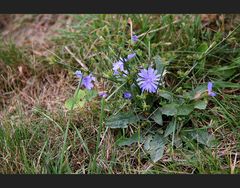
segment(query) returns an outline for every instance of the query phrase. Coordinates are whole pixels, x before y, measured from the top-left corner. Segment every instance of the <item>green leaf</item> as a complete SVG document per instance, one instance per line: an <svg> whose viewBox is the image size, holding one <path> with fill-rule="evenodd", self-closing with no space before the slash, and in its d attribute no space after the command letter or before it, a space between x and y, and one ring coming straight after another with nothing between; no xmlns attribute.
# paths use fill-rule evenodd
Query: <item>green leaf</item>
<svg viewBox="0 0 240 188"><path fill-rule="evenodd" d="M205 100L198 100L200 101L196 101L194 105L194 108L202 110L206 109L207 105L208 102Z"/></svg>
<svg viewBox="0 0 240 188"><path fill-rule="evenodd" d="M163 63L160 57L161 56L155 56L154 58L156 66L156 67L158 74L162 75L162 74L164 70L165 65Z"/></svg>
<svg viewBox="0 0 240 188"><path fill-rule="evenodd" d="M86 90L81 90L81 89L77 91L76 91L74 96L73 99L75 96L77 102L78 101L81 99L84 99L86 95Z"/></svg>
<svg viewBox="0 0 240 188"><path fill-rule="evenodd" d="M93 90L87 90L86 93L85 99L89 102L90 101L98 95L97 91Z"/></svg>
<svg viewBox="0 0 240 188"><path fill-rule="evenodd" d="M214 82L213 83L213 89L214 91L214 87L221 88L234 88L239 89L240 88L240 84L239 83L235 83L223 81L216 81Z"/></svg>
<svg viewBox="0 0 240 188"><path fill-rule="evenodd" d="M225 79L229 78L235 74L236 74L237 68L238 67L240 66L238 65L227 65L229 66L225 66L215 67L209 70L209 74L212 75L217 76L222 79L227 80Z"/></svg>
<svg viewBox="0 0 240 188"><path fill-rule="evenodd" d="M161 110L162 114L169 116L173 116L177 115L178 111L177 110L178 105L174 103L170 103L172 104L167 104L162 107Z"/></svg>
<svg viewBox="0 0 240 188"><path fill-rule="evenodd" d="M85 100L80 101L76 101L76 99L74 98L69 98L65 103L65 107L69 110L78 108L79 107L83 108L82 107L84 106L85 102Z"/></svg>
<svg viewBox="0 0 240 188"><path fill-rule="evenodd" d="M110 128L127 128L129 123L135 123L139 121L140 119L139 117L130 112L125 112L127 113L120 113L116 115L111 116L106 122L106 126Z"/></svg>
<svg viewBox="0 0 240 188"><path fill-rule="evenodd" d="M65 107L69 110L77 108L76 107L76 101L75 103L74 98L70 98L65 101Z"/></svg>
<svg viewBox="0 0 240 188"><path fill-rule="evenodd" d="M194 110L194 105L190 104L184 104L180 106L177 108L177 115L187 116L188 115Z"/></svg>
<svg viewBox="0 0 240 188"><path fill-rule="evenodd" d="M188 134L192 140L193 139L197 141L197 142L207 146L210 147L214 145L215 140L214 136L208 133L207 130L203 129L200 129L196 130L192 130L188 132Z"/></svg>
<svg viewBox="0 0 240 188"><path fill-rule="evenodd" d="M203 93L207 92L207 84L203 84L197 87L192 91L188 93L183 94L186 96L184 97L187 97L191 100L196 99L202 96Z"/></svg>
<svg viewBox="0 0 240 188"><path fill-rule="evenodd" d="M159 90L159 95L164 98L170 101L173 101L173 94L172 93L165 90Z"/></svg>
<svg viewBox="0 0 240 188"><path fill-rule="evenodd" d="M203 52L202 53L206 52L206 51L208 48L208 44L205 42L204 42L198 47L197 51L199 52Z"/></svg>
<svg viewBox="0 0 240 188"><path fill-rule="evenodd" d="M75 95L75 96L70 98L65 101L65 107L69 110L74 109L78 107L83 107L85 103L85 99L84 98L86 94L85 90L78 90L78 93L76 90Z"/></svg>
<svg viewBox="0 0 240 188"><path fill-rule="evenodd" d="M150 153L150 157L151 159L154 163L160 160L163 156L165 145L166 141L162 135L156 134L154 136L152 135L148 135L145 140L144 144L144 148L149 155Z"/></svg>
<svg viewBox="0 0 240 188"><path fill-rule="evenodd" d="M123 138L119 139L116 143L117 143L117 145L121 147L122 146L130 146L131 144L140 142L141 143L143 142L143 138L142 137L137 134L139 133L136 133L131 136L132 137L127 138Z"/></svg>
<svg viewBox="0 0 240 188"><path fill-rule="evenodd" d="M162 125L163 124L162 113L160 109L157 109L152 116L152 118L157 124Z"/></svg>
<svg viewBox="0 0 240 188"><path fill-rule="evenodd" d="M166 137L173 133L175 131L176 127L175 120L173 119L169 124L166 129L164 135L164 137Z"/></svg>

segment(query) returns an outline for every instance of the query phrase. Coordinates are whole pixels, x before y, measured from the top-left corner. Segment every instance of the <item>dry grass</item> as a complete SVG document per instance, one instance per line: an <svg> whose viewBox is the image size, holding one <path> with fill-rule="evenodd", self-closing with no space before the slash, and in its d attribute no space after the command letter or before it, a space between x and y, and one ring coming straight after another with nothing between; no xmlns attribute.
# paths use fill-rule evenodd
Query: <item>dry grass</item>
<svg viewBox="0 0 240 188"><path fill-rule="evenodd" d="M29 50L31 61L30 65L25 62L21 62L13 68L4 66L4 62L0 62L0 66L3 73L0 80L1 88L0 93L2 97L0 104L7 106L4 113L12 113L15 109L15 103L21 102L23 106L24 112L26 112L36 105L43 107L50 111L61 108L62 104L69 96L72 91L72 78L70 78L67 71L58 67L50 68L48 66L38 62L40 57L49 55L52 44L50 38L58 34L57 32L59 29L64 27L71 22L72 17L64 15L1 15L0 19L3 26L2 35L6 41L11 39L19 48L23 46ZM1 109L0 117L2 117L3 113Z"/></svg>

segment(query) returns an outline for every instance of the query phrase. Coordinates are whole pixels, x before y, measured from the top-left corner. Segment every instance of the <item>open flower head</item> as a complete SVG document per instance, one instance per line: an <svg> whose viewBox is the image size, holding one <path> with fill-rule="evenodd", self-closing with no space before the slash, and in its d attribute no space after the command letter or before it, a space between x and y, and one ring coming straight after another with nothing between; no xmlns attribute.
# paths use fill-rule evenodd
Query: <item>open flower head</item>
<svg viewBox="0 0 240 188"><path fill-rule="evenodd" d="M212 82L208 82L208 95L213 97L217 95L216 94L215 92L212 92L213 84Z"/></svg>
<svg viewBox="0 0 240 188"><path fill-rule="evenodd" d="M92 82L96 80L94 76L93 77L91 73L90 75L87 76L82 79L82 84L86 89L91 90L94 86Z"/></svg>
<svg viewBox="0 0 240 188"><path fill-rule="evenodd" d="M160 76L161 75L157 74L157 70L152 69L154 68L149 67L148 69L141 69L139 74L138 72L138 74L139 78L137 80L138 84L140 87L142 91L142 92L146 91L150 93L155 93L157 91L158 83L159 85Z"/></svg>

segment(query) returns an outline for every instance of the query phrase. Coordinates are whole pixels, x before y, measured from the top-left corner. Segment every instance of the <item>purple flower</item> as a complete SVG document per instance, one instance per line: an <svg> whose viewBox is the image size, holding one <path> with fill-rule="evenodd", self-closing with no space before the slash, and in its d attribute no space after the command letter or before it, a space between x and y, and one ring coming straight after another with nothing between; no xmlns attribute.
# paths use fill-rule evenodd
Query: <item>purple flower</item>
<svg viewBox="0 0 240 188"><path fill-rule="evenodd" d="M139 41L138 40L138 36L137 35L133 35L132 37L132 41L135 42Z"/></svg>
<svg viewBox="0 0 240 188"><path fill-rule="evenodd" d="M134 54L129 54L125 60L126 61L127 61L135 57L136 55L136 53L132 53Z"/></svg>
<svg viewBox="0 0 240 188"><path fill-rule="evenodd" d="M92 82L93 81L97 80L94 78L96 77L91 76L93 75L91 74L87 76L82 79L82 84L86 89L91 90L94 86Z"/></svg>
<svg viewBox="0 0 240 188"><path fill-rule="evenodd" d="M104 91L101 91L98 93L100 97L105 98L109 95L106 94L108 93Z"/></svg>
<svg viewBox="0 0 240 188"><path fill-rule="evenodd" d="M119 73L119 71L124 72L126 74L128 74L127 70L124 69L124 62L126 62L135 57L137 55L134 53L132 54L130 54L126 57L128 58L120 58L120 60L114 63L113 62L113 67L114 75L118 75Z"/></svg>
<svg viewBox="0 0 240 188"><path fill-rule="evenodd" d="M93 77L91 73L90 75L83 77L83 76L82 72L79 70L75 72L76 77L82 79L82 81L81 85L83 85L86 89L91 90L93 87L94 86L92 82L96 80L94 76Z"/></svg>
<svg viewBox="0 0 240 188"><path fill-rule="evenodd" d="M212 92L213 83L212 82L208 82L208 95L213 97L216 96L216 93Z"/></svg>
<svg viewBox="0 0 240 188"><path fill-rule="evenodd" d="M81 79L83 75L81 71L79 70L75 72L76 77Z"/></svg>
<svg viewBox="0 0 240 188"><path fill-rule="evenodd" d="M143 93L146 89L147 92L152 93L156 92L157 90L158 83L160 79L160 75L158 73L157 75L157 70L152 69L154 68L149 67L148 69L144 69L140 70L140 73L138 73L139 77L137 80L138 84L140 87Z"/></svg>
<svg viewBox="0 0 240 188"><path fill-rule="evenodd" d="M121 57L120 60L114 63L113 62L113 67L114 75L119 74L118 70L119 72L119 70L123 72L124 70L124 65L123 60Z"/></svg>
<svg viewBox="0 0 240 188"><path fill-rule="evenodd" d="M132 94L129 92L125 92L124 91L123 98L127 99L131 99L132 98Z"/></svg>

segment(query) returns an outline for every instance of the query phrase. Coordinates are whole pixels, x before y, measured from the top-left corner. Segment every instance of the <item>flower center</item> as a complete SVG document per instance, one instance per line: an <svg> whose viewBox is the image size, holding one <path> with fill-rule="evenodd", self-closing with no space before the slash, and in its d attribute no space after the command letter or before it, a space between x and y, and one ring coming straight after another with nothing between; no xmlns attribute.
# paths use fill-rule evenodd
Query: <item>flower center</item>
<svg viewBox="0 0 240 188"><path fill-rule="evenodd" d="M149 76L146 80L147 83L151 83L152 81L152 80Z"/></svg>

